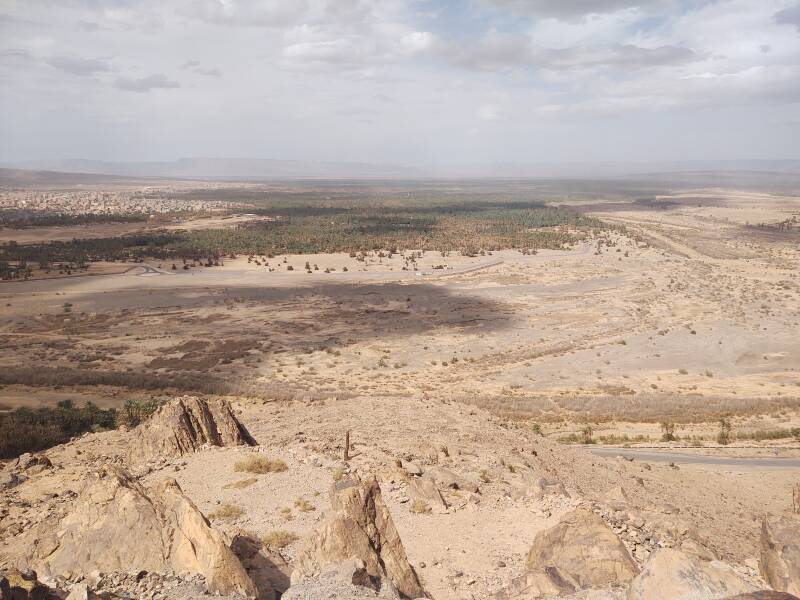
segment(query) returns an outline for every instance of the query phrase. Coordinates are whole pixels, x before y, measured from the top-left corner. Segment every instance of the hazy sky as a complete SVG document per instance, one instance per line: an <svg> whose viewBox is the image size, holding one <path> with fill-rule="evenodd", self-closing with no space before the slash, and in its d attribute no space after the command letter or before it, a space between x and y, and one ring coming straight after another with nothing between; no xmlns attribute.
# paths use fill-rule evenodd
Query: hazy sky
<svg viewBox="0 0 800 600"><path fill-rule="evenodd" d="M0 0L0 161L78 157L109 160L171 160L179 157L214 156L359 161L404 164L439 164L497 161L532 162L765 158L800 158L800 2L793 0L473 0L462 1L359 0Z"/></svg>

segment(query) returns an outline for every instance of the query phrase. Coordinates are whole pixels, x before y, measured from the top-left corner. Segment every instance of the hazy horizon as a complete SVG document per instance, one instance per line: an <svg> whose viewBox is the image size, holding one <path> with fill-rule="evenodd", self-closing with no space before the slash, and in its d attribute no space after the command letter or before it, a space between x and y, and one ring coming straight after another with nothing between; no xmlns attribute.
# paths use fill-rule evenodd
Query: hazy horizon
<svg viewBox="0 0 800 600"><path fill-rule="evenodd" d="M174 2L69 0L65 2L0 0L0 163L81 159L117 162L174 161L182 157L261 157L282 161L351 162L445 171L459 165L525 164L668 163L681 161L796 160L800 158L800 8L798 0L597 0L473 0L466 2L394 0L181 0Z"/></svg>

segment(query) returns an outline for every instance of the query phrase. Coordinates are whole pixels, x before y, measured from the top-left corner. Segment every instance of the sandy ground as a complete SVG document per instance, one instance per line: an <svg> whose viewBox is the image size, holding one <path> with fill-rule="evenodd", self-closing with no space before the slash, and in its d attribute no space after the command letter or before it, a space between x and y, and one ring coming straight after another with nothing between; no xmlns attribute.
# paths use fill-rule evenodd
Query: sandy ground
<svg viewBox="0 0 800 600"><path fill-rule="evenodd" d="M359 260L342 254L227 260L224 266L173 272L154 263L117 275L0 284L0 367L5 375L24 365L49 373L58 366L79 374L91 371L213 378L245 384L255 393L238 401L241 418L261 445L255 450L286 461L287 472L256 476L246 487L230 486L252 477L234 470L246 451L238 449L204 451L165 466L149 477L174 476L205 514L228 502L245 511L236 521L213 523L231 532L241 528L260 535L282 528L304 536L328 509L327 491L339 468L344 432L352 429L355 448L349 470L377 474L411 560L436 599L485 598L520 573L533 535L581 499L601 500L610 489L623 487L633 507L664 528L684 528L735 565L753 564L762 514L789 511L792 485L800 478L800 469L754 468L739 462L686 464L598 456L558 441L590 424L595 441L711 456L799 458L798 443L789 435L760 443L735 436L800 427L800 248L795 239L745 227L746 222L777 222L800 212L799 199L728 192L721 201L680 204L667 210L608 211L602 217L625 225L627 233L611 234L571 249L526 256L511 250L471 258L430 253ZM412 514L404 485L395 472L395 461L445 466L480 486L480 494L453 493L448 511ZM63 388L49 379L46 386L23 380L0 389L0 406L49 405L68 395L107 406L158 394L112 386ZM87 437L50 453L78 487L85 467L120 447L120 432ZM525 492L538 477L558 478L571 495L535 500ZM731 421L735 442L724 449L715 440L723 416ZM660 442L664 420L677 422L677 442ZM294 544L283 551L291 559Z"/></svg>
<svg viewBox="0 0 800 600"><path fill-rule="evenodd" d="M411 398L360 398L307 402L267 402L243 400L236 403L238 416L260 444L256 448L208 449L167 463L147 476L148 480L173 477L216 527L230 534L243 530L259 537L281 529L302 537L317 525L329 509L328 491L340 469L377 477L412 564L436 600L485 599L523 573L526 553L537 532L555 523L562 513L583 502L603 502L620 487L628 497L627 510L643 515L660 532L679 531L706 546L758 583L752 564L757 554L761 515L790 511L792 485L800 476L800 468L779 470L743 468L737 465L679 465L590 455L586 450L560 445L481 409L419 396ZM62 486L79 491L88 470L125 451L125 432L90 435L47 452L57 468L16 488L5 524L35 521L37 517L25 506ZM477 492L446 490L447 509L435 508L428 514L413 513L404 480L394 464L416 463L424 470L444 466L479 487ZM286 472L254 475L235 471L235 464L252 451L286 462ZM529 492L534 482L541 477L563 482L569 495L537 497ZM224 503L240 508L241 515L231 520L214 519L213 514ZM352 430L352 460L346 465L341 461L344 432ZM3 553L13 554L25 539L23 529L18 537L10 537ZM290 563L298 545L295 541L280 551ZM250 479L246 488L230 485Z"/></svg>

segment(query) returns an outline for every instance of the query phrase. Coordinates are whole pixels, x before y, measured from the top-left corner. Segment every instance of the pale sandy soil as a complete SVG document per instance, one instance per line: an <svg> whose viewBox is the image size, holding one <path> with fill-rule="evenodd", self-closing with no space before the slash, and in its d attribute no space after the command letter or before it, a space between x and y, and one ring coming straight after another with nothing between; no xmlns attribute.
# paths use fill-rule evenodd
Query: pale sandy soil
<svg viewBox="0 0 800 600"><path fill-rule="evenodd" d="M252 476L233 470L245 450L204 451L164 467L148 477L174 476L205 513L228 501L245 512L235 523L214 522L225 530L309 532L328 508L327 491L340 464L344 431L352 429L356 452L349 467L362 473L377 473L410 558L437 599L483 598L519 574L533 534L579 500L600 500L614 486L624 487L632 505L666 527L685 526L726 560L740 566L756 557L761 515L788 511L798 471L699 465L682 466L600 457L556 441L590 423L595 436L643 436L642 446L703 446L680 451L736 456L799 456L791 438L757 443L740 439L724 450L714 442L720 417L729 417L734 434L800 427L800 247L791 239L742 228L743 222L780 221L800 211L798 199L732 194L711 206L684 205L668 210L612 211L602 217L624 224L628 234L611 234L574 248L528 256L510 250L472 258L429 252L402 271L410 254L359 261L344 254L258 258L261 266L240 257L220 267L163 272L142 268L120 275L0 284L0 377L22 366L120 373L215 378L249 387L251 398L239 400L240 417L260 443L258 451L287 462L287 472L256 476L251 487L224 487ZM445 465L480 486L480 494L453 493L451 512L410 513L403 486L392 471L396 460ZM86 438L50 453L78 489L85 468L121 447L121 432ZM70 391L27 381L0 388L0 405L51 404ZM78 387L74 397L117 407L126 397L147 398L158 392ZM539 476L562 479L572 498L533 500L522 492ZM679 443L660 443L662 420L676 421ZM303 513L294 504L301 497L315 508Z"/></svg>
<svg viewBox="0 0 800 600"><path fill-rule="evenodd" d="M348 469L364 475L376 474L410 559L435 599L486 598L523 572L525 556L536 532L555 523L563 512L582 502L604 502L610 490L622 486L628 498L629 510L645 515L658 531L680 531L706 545L757 583L758 577L751 566L758 553L759 520L765 512L783 513L791 509L791 487L800 475L800 469L779 471L691 466L676 468L663 464L600 457L557 444L482 410L434 399L366 396L344 400L277 402L239 401L237 413L259 443L255 449L230 448L206 450L169 462L147 476L150 480L173 476L204 514L211 514L224 502L241 508L244 514L232 521L212 520L215 526L231 534L241 529L260 536L276 530L287 530L301 537L312 531L329 509L328 490L342 465L341 458L345 430L351 430L354 443ZM74 443L47 451L56 468L16 488L5 524L37 521L24 504L52 492L63 494L63 485L79 493L87 472L124 451L124 432L85 436ZM424 471L442 465L477 485L479 492L445 491L450 509L435 509L429 514L412 513L404 484L395 467L395 461L418 463ZM235 471L235 463L252 451L284 461L288 471L255 476ZM538 498L527 493L535 480L542 477L563 482L570 495ZM19 550L15 545L22 536L9 538L5 551L8 556ZM248 477L257 480L242 490L227 486ZM290 562L297 546L293 542L281 551ZM294 502L302 498L314 508L303 513Z"/></svg>

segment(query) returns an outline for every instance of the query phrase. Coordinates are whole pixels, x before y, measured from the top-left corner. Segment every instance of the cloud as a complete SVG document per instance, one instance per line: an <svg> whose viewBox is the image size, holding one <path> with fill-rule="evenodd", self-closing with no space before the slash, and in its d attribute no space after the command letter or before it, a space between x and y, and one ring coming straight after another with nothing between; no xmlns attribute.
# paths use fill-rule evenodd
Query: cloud
<svg viewBox="0 0 800 600"><path fill-rule="evenodd" d="M180 83L168 79L166 75L158 73L142 78L137 79L121 78L117 79L114 83L114 87L126 91L137 92L141 93L148 92L154 89L163 89L180 88Z"/></svg>
<svg viewBox="0 0 800 600"><path fill-rule="evenodd" d="M452 63L465 68L485 70L504 70L516 68L534 68L554 70L595 69L611 68L633 70L687 63L700 58L692 49L670 45L646 47L629 44L613 44L594 46L577 46L565 48L544 48L535 46L529 36L522 34L509 34L492 31L477 43L447 45L442 52Z"/></svg>
<svg viewBox="0 0 800 600"><path fill-rule="evenodd" d="M774 15L775 22L779 24L794 25L800 33L800 5L785 9L778 12Z"/></svg>
<svg viewBox="0 0 800 600"><path fill-rule="evenodd" d="M179 11L184 16L202 20L216 25L241 26L284 27L296 22L308 10L308 3L304 0L192 0Z"/></svg>
<svg viewBox="0 0 800 600"><path fill-rule="evenodd" d="M108 72L112 69L105 61L94 59L88 59L71 56L53 56L43 61L48 65L76 76L89 76L103 72Z"/></svg>
<svg viewBox="0 0 800 600"><path fill-rule="evenodd" d="M200 75L214 77L221 77L222 75L221 70L214 68L206 68L202 67L200 61L194 60L188 60L180 66L180 69L190 71Z"/></svg>
<svg viewBox="0 0 800 600"><path fill-rule="evenodd" d="M476 111L477 118L484 121L497 121L502 118L500 106L492 104L481 104Z"/></svg>
<svg viewBox="0 0 800 600"><path fill-rule="evenodd" d="M494 7L520 14L537 18L546 18L551 17L566 20L576 20L591 14L605 14L632 8L644 8L654 6L662 6L668 3L664 0L483 0Z"/></svg>

